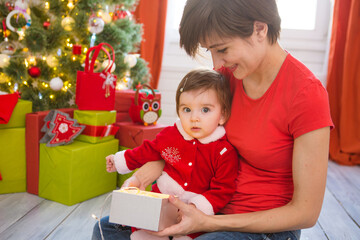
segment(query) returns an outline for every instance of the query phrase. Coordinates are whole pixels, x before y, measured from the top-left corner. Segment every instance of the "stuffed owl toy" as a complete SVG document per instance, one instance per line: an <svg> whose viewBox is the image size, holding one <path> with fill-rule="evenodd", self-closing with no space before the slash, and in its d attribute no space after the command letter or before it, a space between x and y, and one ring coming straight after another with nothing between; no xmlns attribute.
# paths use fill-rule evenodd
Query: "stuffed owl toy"
<svg viewBox="0 0 360 240"><path fill-rule="evenodd" d="M152 87L145 84L137 88L135 95L134 100L129 110L129 114L133 122L138 123L142 123L146 126L151 125L155 125L157 121L161 115L160 97L157 97ZM152 94L150 94L147 92L140 92L140 88L146 87L151 90Z"/></svg>

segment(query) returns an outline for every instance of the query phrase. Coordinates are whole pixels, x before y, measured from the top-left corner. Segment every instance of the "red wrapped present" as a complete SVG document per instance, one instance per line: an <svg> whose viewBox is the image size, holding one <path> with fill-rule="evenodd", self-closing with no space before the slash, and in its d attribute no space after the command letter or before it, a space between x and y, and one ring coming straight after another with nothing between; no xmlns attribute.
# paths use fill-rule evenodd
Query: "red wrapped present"
<svg viewBox="0 0 360 240"><path fill-rule="evenodd" d="M125 147L129 148L133 148L141 145L144 140L153 140L159 132L165 128L167 126L161 124L146 126L138 124L131 122L117 122L115 125L119 127L119 131L115 137L120 140L119 141L119 145Z"/></svg>
<svg viewBox="0 0 360 240"><path fill-rule="evenodd" d="M41 112L30 113L26 115L26 129L25 133L26 145L26 166L27 192L38 195L39 175L39 140L43 137L45 133L40 131L44 124L44 119L50 111L43 111ZM74 109L68 108L70 109L57 109L60 111L69 114L72 118Z"/></svg>
<svg viewBox="0 0 360 240"><path fill-rule="evenodd" d="M132 121L128 112L117 112L116 117L116 122L128 122Z"/></svg>

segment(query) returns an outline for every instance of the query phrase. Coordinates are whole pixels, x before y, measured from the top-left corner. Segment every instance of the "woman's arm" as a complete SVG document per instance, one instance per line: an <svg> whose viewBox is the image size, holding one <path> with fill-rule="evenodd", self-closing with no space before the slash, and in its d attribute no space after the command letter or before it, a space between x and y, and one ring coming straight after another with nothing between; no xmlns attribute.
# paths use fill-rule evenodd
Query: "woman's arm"
<svg viewBox="0 0 360 240"><path fill-rule="evenodd" d="M165 164L164 160L160 160L158 161L154 161L146 163L135 172L132 177L131 177L125 181L122 187L137 187L143 190L149 185L153 183L161 174Z"/></svg>
<svg viewBox="0 0 360 240"><path fill-rule="evenodd" d="M329 145L329 127L325 127L305 134L295 139L293 157L293 172L294 190L293 199L285 206L269 210L242 214L224 215L206 216L195 208L186 204L175 198L169 200L182 211L182 221L178 224L172 226L160 232L155 234L160 236L177 235L184 235L196 232L229 231L252 232L264 233L285 231L306 228L310 227L316 224L321 208L325 191L327 168Z"/></svg>

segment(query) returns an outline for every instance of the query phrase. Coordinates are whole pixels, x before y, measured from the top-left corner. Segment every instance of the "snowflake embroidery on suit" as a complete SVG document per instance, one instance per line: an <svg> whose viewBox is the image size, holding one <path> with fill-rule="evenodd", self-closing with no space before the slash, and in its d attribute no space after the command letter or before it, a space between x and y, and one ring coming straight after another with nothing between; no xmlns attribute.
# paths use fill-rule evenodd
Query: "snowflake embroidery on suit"
<svg viewBox="0 0 360 240"><path fill-rule="evenodd" d="M178 163L181 159L181 157L177 148L173 147L167 147L162 151L161 155L163 158L165 160L171 164L172 165Z"/></svg>

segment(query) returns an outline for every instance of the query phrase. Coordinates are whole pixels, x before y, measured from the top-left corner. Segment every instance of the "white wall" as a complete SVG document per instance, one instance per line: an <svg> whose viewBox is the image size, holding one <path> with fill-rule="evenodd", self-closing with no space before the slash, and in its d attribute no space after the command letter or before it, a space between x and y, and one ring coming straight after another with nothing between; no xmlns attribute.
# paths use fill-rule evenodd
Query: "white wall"
<svg viewBox="0 0 360 240"><path fill-rule="evenodd" d="M179 82L186 73L196 67L202 66L213 67L209 53L203 53L206 57L194 60L187 56L184 50L179 48L178 36L178 32L175 26L173 16L179 8L179 3L175 0L168 0L168 12L164 51L162 67L158 88L162 95L162 115L158 122L161 124L172 125L177 117L175 107L175 93ZM330 0L319 0L317 24L314 31L283 30L280 37L280 45L285 49L305 64L322 82L325 86L326 78L328 53L329 31L329 22L331 22L331 7Z"/></svg>

